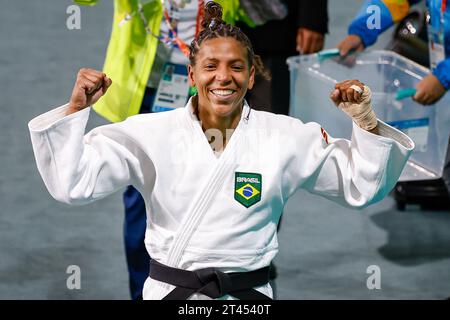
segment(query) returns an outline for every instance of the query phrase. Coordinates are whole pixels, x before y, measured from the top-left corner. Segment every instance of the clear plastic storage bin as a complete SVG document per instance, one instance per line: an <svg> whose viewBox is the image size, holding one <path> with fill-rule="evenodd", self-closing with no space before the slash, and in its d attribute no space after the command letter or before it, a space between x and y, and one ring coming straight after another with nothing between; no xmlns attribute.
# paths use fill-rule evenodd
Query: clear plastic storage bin
<svg viewBox="0 0 450 320"><path fill-rule="evenodd" d="M377 50L355 54L343 59L339 57L324 59L320 59L318 54L291 57L287 60L290 70L291 84L290 115L300 119L304 122L314 121L320 123L331 136L336 137L350 138L352 125L349 117L335 106L329 97L335 83L349 79L358 79L370 87L373 93L372 104L377 117L408 134L415 142L416 148L411 157L401 176L400 181L437 179L441 177L449 140L450 126L450 94L446 94L439 102L431 106L423 106L415 102L410 98L396 101L396 93L402 89L414 88L423 77L429 74L429 70L404 57L389 51Z"/></svg>

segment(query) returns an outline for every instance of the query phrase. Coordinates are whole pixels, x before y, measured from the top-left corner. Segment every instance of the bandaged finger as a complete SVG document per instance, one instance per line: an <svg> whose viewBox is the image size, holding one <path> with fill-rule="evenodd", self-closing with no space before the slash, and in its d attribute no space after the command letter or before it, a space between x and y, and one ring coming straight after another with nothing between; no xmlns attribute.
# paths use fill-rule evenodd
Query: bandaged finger
<svg viewBox="0 0 450 320"><path fill-rule="evenodd" d="M351 85L350 88L351 89L352 89L361 94L362 92L363 94L363 90L358 86L356 85Z"/></svg>
<svg viewBox="0 0 450 320"><path fill-rule="evenodd" d="M349 88L356 87L362 92L361 99L359 103L348 102L344 102L340 103L338 107L340 108L352 118L358 126L364 129L369 131L373 129L377 126L377 119L371 105L371 92L368 86L364 86L364 90L361 90L358 86L353 85Z"/></svg>

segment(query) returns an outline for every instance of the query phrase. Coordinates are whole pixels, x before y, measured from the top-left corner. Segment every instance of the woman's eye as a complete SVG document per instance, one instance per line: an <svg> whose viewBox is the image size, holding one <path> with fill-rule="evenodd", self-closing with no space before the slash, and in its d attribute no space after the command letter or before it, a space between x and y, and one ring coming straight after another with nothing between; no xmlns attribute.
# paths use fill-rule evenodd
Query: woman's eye
<svg viewBox="0 0 450 320"><path fill-rule="evenodd" d="M236 66L232 66L232 69L238 71L240 71L244 69L244 67L239 65L234 65Z"/></svg>

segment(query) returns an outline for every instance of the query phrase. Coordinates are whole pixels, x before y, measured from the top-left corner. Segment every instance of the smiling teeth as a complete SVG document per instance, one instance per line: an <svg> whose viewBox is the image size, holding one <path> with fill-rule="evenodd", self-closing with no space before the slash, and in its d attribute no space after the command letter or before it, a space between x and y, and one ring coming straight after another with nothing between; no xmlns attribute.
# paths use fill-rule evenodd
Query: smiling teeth
<svg viewBox="0 0 450 320"><path fill-rule="evenodd" d="M230 95L235 91L231 90L212 90L213 93L218 95L225 96Z"/></svg>

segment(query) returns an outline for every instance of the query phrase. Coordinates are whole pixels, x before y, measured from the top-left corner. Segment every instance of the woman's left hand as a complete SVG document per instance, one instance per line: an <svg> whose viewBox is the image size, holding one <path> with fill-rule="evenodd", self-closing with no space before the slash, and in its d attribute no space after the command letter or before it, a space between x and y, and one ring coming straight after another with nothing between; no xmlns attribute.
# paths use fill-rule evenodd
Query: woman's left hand
<svg viewBox="0 0 450 320"><path fill-rule="evenodd" d="M361 82L357 80L346 80L335 85L335 89L330 96L334 103L338 107L351 117L354 122L360 127L368 131L372 131L377 128L377 119L371 105L371 90Z"/></svg>
<svg viewBox="0 0 450 320"><path fill-rule="evenodd" d="M359 103L361 99L361 96L364 90L364 84L357 80L346 80L335 85L335 90L331 93L330 97L337 106L344 102Z"/></svg>

